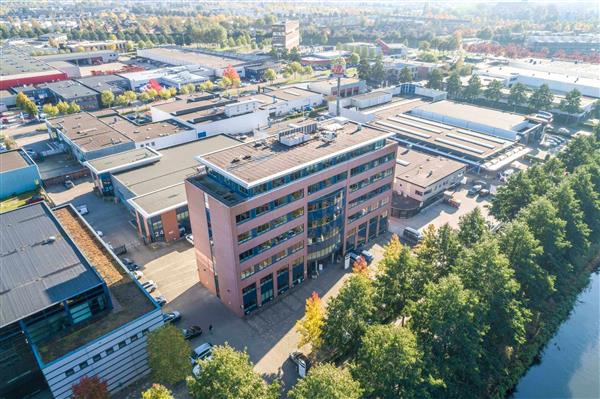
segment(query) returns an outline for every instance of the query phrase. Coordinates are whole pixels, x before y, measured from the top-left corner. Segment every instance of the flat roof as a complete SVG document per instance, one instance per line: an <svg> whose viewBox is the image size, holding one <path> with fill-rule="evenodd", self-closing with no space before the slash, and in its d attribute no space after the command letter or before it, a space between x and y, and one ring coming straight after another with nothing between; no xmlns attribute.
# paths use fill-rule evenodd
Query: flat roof
<svg viewBox="0 0 600 399"><path fill-rule="evenodd" d="M91 96L95 96L99 93L97 91L93 90L77 81L73 80L64 80L62 81L47 83L39 86L42 87L46 87L65 99L85 97Z"/></svg>
<svg viewBox="0 0 600 399"><path fill-rule="evenodd" d="M131 203L138 209L143 210L146 218L165 211L168 209L173 209L187 204L187 199L184 181L176 185L159 190L143 195L130 199Z"/></svg>
<svg viewBox="0 0 600 399"><path fill-rule="evenodd" d="M372 124L393 133L409 142L420 143L424 143L462 154L465 154L472 158L479 160L484 160L514 144L514 142L467 129L457 127L406 114L388 114L383 118L376 119Z"/></svg>
<svg viewBox="0 0 600 399"><path fill-rule="evenodd" d="M179 60L191 64L196 64L214 69L225 68L230 65L235 66L241 65L247 63L247 61L245 61L229 57L190 51L183 51L179 49L167 48L154 48L150 49L145 49L143 54L138 55L143 58L147 58L144 54L150 53L155 55L161 57Z"/></svg>
<svg viewBox="0 0 600 399"><path fill-rule="evenodd" d="M263 95L271 97L275 97L279 99L287 101L291 101L298 100L303 98L312 97L320 94L311 91L296 87L290 87L288 88L283 88L262 93Z"/></svg>
<svg viewBox="0 0 600 399"><path fill-rule="evenodd" d="M25 158L26 156L21 152L22 151L18 149L0 153L0 173L8 172L13 170L22 168L26 167L30 165L29 161Z"/></svg>
<svg viewBox="0 0 600 399"><path fill-rule="evenodd" d="M0 46L0 76L5 77L9 77L13 75L26 76L37 76L43 74L59 72L49 66L46 62L39 60L20 50L16 46L8 45Z"/></svg>
<svg viewBox="0 0 600 399"><path fill-rule="evenodd" d="M385 95L391 95L391 93L387 91L383 90L378 90L380 91L374 91L362 94L361 94L351 97L355 100L362 100L374 98L378 98Z"/></svg>
<svg viewBox="0 0 600 399"><path fill-rule="evenodd" d="M323 88L332 88L337 87L337 79L329 79L325 80L316 81L308 83L308 86ZM340 83L341 87L342 86L359 83L361 80L356 78L352 78L342 77Z"/></svg>
<svg viewBox="0 0 600 399"><path fill-rule="evenodd" d="M268 136L267 138L244 143L228 149L207 154L197 158L200 162L232 178L241 184L249 187L259 184L268 179L283 175L343 152L392 136L389 132L373 127L362 126L354 122L341 120L331 120L324 123L321 128L335 131L337 136L332 142L326 142L320 139L318 132L310 134L310 139L294 146L290 146L280 143L277 135ZM264 145L258 145L263 141Z"/></svg>
<svg viewBox="0 0 600 399"><path fill-rule="evenodd" d="M466 120L476 123L507 130L513 130L515 126L525 121L525 117L521 115L472 105L443 100L422 105L418 107L418 111L428 112L449 117Z"/></svg>
<svg viewBox="0 0 600 399"><path fill-rule="evenodd" d="M208 107L209 108L221 105L236 102L228 99L224 99L219 96L216 96L212 94L200 93L200 94L177 96L175 100L166 102L152 107L161 111L175 115L182 115L194 112L195 109Z"/></svg>
<svg viewBox="0 0 600 399"><path fill-rule="evenodd" d="M147 147L142 147L135 149L121 152L111 155L94 159L86 162L88 165L94 169L97 174L109 172L115 173L119 171L119 169L132 167L135 165L150 163L158 161L161 156L155 151Z"/></svg>
<svg viewBox="0 0 600 399"><path fill-rule="evenodd" d="M397 158L395 170L395 178L407 181L420 187L425 188L450 175L466 167L466 164L440 156L435 156L411 149L400 147L397 154Z"/></svg>
<svg viewBox="0 0 600 399"><path fill-rule="evenodd" d="M0 328L8 325L102 284L102 280L92 268L79 249L46 204L42 202L0 214L0 301L2 308L0 315ZM49 241L49 237L54 237L54 241Z"/></svg>
<svg viewBox="0 0 600 399"><path fill-rule="evenodd" d="M134 142L130 138L123 134L94 116L86 112L62 116L50 120L51 124L59 127L66 137L84 151L88 152L129 142Z"/></svg>
<svg viewBox="0 0 600 399"><path fill-rule="evenodd" d="M387 117L405 113L413 109L428 103L430 102L418 97L408 97L410 98L403 97L401 98L393 97L391 101L387 103L365 108L359 111L362 113L370 114L382 119Z"/></svg>
<svg viewBox="0 0 600 399"><path fill-rule="evenodd" d="M169 119L157 122L137 124L129 120L125 117L119 116L115 116L114 118L108 117L103 119L103 121L135 142L140 142L160 137L168 136L183 131L189 131L194 129L173 119Z"/></svg>
<svg viewBox="0 0 600 399"><path fill-rule="evenodd" d="M137 281L134 281L123 265L95 233L91 227L71 206L67 205L54 209L54 214L62 226L83 254L91 263L108 287L113 307L110 311L95 319L93 323L86 323L81 327L68 330L65 334L60 334L37 346L43 361L47 363L115 330L120 327L156 309L157 305L153 302Z"/></svg>
<svg viewBox="0 0 600 399"><path fill-rule="evenodd" d="M200 155L224 149L240 143L233 138L225 135L217 135L203 139L160 150L159 154L161 155L160 161L134 169L114 174L114 177L118 180L137 196L144 195L183 182L186 178L198 173L197 168L198 164L194 157Z"/></svg>
<svg viewBox="0 0 600 399"><path fill-rule="evenodd" d="M119 92L127 90L129 86L129 81L126 79L120 76L112 74L107 75L99 75L84 77L76 79L76 81L93 90L99 93L106 90L111 91L115 90Z"/></svg>

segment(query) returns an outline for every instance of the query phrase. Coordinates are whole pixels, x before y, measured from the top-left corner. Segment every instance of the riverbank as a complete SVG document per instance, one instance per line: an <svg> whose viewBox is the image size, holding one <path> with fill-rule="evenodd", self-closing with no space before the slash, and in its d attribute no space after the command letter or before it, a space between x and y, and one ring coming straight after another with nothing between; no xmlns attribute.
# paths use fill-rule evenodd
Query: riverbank
<svg viewBox="0 0 600 399"><path fill-rule="evenodd" d="M571 289L563 293L560 303L555 301L552 312L547 314L547 318L540 320L540 324L538 333L521 354L515 362L516 369L513 378L511 387L506 393L505 397L509 398L513 396L520 381L526 375L530 368L536 364L540 363L542 354L551 340L557 333L561 326L570 316L576 304L577 298L590 283L593 272L600 270L600 243L590 248L590 253L594 254L587 257L589 259L581 270L579 274L569 281L568 285Z"/></svg>

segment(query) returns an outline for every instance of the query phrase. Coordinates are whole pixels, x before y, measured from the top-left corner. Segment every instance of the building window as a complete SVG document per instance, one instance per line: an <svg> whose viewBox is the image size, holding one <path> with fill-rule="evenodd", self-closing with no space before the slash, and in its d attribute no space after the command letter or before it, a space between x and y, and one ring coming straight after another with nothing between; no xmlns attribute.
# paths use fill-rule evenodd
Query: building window
<svg viewBox="0 0 600 399"><path fill-rule="evenodd" d="M114 354L114 348L110 347L112 348L109 348L105 351L107 356L112 354L113 352Z"/></svg>
<svg viewBox="0 0 600 399"><path fill-rule="evenodd" d="M132 335L130 338L130 342L134 342L138 340L138 335L136 334L137 335Z"/></svg>
<svg viewBox="0 0 600 399"><path fill-rule="evenodd" d="M80 363L79 366L81 370L82 370L88 367L89 366L88 361L87 361Z"/></svg>
<svg viewBox="0 0 600 399"><path fill-rule="evenodd" d="M68 377L73 376L75 372L73 368L69 369L65 372L65 376Z"/></svg>
<svg viewBox="0 0 600 399"><path fill-rule="evenodd" d="M273 277L271 273L270 275L266 276L260 280L261 292L261 305L269 302L274 299L273 281Z"/></svg>
<svg viewBox="0 0 600 399"><path fill-rule="evenodd" d="M122 341L118 343L119 350L120 349L121 349L125 347L126 346L126 342L124 341Z"/></svg>
<svg viewBox="0 0 600 399"><path fill-rule="evenodd" d="M94 356L93 356L92 360L94 361L92 362L97 362L101 360L101 356L102 355L98 354Z"/></svg>
<svg viewBox="0 0 600 399"><path fill-rule="evenodd" d="M252 284L242 289L243 303L243 309L246 314L248 314L257 308L256 285L257 284L253 283Z"/></svg>
<svg viewBox="0 0 600 399"><path fill-rule="evenodd" d="M289 287L289 270L287 266L286 267L277 271L277 286L278 294L281 294L285 292Z"/></svg>

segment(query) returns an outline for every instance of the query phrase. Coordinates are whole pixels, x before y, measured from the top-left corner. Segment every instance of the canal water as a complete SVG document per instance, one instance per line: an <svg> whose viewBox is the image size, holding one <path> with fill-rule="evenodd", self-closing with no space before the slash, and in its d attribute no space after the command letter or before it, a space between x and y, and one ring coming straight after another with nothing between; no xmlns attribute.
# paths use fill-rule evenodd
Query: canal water
<svg viewBox="0 0 600 399"><path fill-rule="evenodd" d="M515 399L552 399L556 398L587 399L600 399L600 271L596 271L591 277L590 283L580 295L570 316L560 327L557 333L550 341L542 355L540 364L532 366L519 383L513 397Z"/></svg>

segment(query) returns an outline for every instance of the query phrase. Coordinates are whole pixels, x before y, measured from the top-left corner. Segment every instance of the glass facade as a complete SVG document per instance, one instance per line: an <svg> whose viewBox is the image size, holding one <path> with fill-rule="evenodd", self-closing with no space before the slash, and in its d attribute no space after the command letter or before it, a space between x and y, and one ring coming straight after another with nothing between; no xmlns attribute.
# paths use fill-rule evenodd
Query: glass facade
<svg viewBox="0 0 600 399"><path fill-rule="evenodd" d="M274 292L273 277L271 273L260 280L261 294L261 305L270 302L274 297Z"/></svg>
<svg viewBox="0 0 600 399"><path fill-rule="evenodd" d="M281 294L288 290L289 286L289 270L287 266L286 267L277 271L277 286L278 294Z"/></svg>
<svg viewBox="0 0 600 399"><path fill-rule="evenodd" d="M243 307L245 314L248 314L257 308L257 301L256 284L252 282L252 284L242 289L243 303Z"/></svg>
<svg viewBox="0 0 600 399"><path fill-rule="evenodd" d="M342 242L344 222L345 188L342 188L308 203L307 227L308 249L308 260L315 262L329 257L342 247Z"/></svg>

